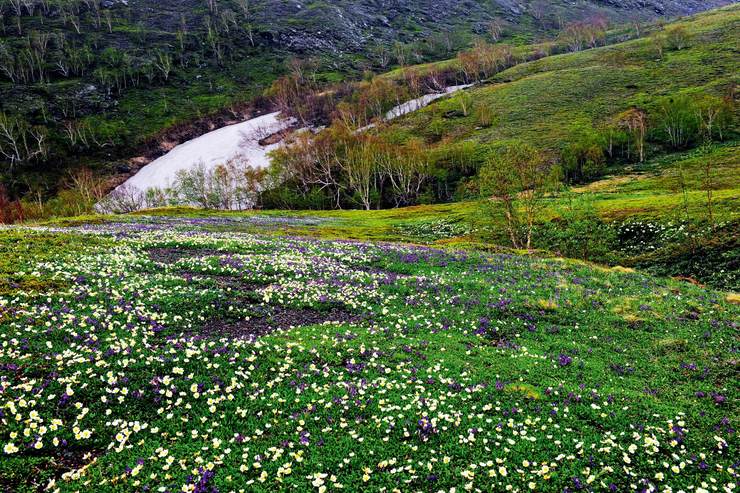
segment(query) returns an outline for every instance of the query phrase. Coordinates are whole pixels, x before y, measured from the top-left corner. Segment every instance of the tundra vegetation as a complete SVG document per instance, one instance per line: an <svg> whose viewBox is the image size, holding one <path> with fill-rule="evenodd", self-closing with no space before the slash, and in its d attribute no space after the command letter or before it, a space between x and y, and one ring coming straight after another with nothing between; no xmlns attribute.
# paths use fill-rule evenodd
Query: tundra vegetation
<svg viewBox="0 0 740 493"><path fill-rule="evenodd" d="M323 85L361 79L366 72L382 73L395 68L448 58L471 46L505 41L520 46L536 40L555 37L560 29L571 22L582 26L624 17L623 11L587 3L575 7L561 0L551 0L547 18L532 24L536 8L502 19L508 8L504 3L454 2L402 1L399 15L380 11L380 6L326 0L291 3L275 0L180 0L177 8L166 8L152 0L1 0L0 5L0 111L12 132L11 141L27 142L0 155L0 173L12 198L41 193L47 200L63 186L66 173L83 165L104 176L121 171L125 159L142 154L150 156L160 152L164 142L185 139L210 126L238 121L275 104L260 97L279 76L293 72L294 59L302 59L301 83L309 79ZM629 18L638 24L656 18L650 2L630 10ZM623 30L597 41L608 42L629 35ZM719 5L724 0L708 0Z"/></svg>
<svg viewBox="0 0 740 493"><path fill-rule="evenodd" d="M274 154L271 168L255 171L248 162L226 163L215 170L198 169L180 176L170 189L143 192L121 189L109 197L104 206L123 213L143 206L172 206L185 203L209 208L380 209L480 199L482 212L464 220L487 218L487 223L468 228L471 242L538 249L600 262L655 268L660 273L682 274L723 286L732 286L737 265L736 244L737 218L730 198L737 193L737 128L735 35L738 19L738 7L729 7L665 25L655 24L620 31L608 28L599 16L564 26L551 42L523 45L479 39L455 57L441 62L403 67L355 82L325 83L316 60L289 60L287 71L265 91L266 100L302 125L325 127L322 131L293 133ZM49 202L40 190L19 202L4 198L3 221L76 214L91 210L106 187L99 175L82 168L65 174L63 191ZM45 142L43 131L6 117L6 135L18 135L2 147L9 154L35 154ZM386 112L398 104L456 83L477 85L394 121L385 121ZM499 171L515 168L511 148L532 148L538 166L547 174L534 182ZM66 137L82 148L100 142L90 126L70 123L65 129ZM677 232L659 241L650 229L630 229L634 221L645 221L659 229ZM661 247L640 252L625 245L656 242ZM580 52L565 42L577 34L582 41ZM577 213L575 204L597 204ZM614 45L613 40L636 36L640 36ZM605 200L604 186L615 200ZM634 187L619 181L635 179Z"/></svg>

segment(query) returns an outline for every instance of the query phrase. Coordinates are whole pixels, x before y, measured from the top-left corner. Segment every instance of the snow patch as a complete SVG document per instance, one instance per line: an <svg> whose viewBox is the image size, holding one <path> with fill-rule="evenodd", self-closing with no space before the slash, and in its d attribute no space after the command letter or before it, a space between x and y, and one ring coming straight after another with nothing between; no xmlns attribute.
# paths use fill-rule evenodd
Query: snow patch
<svg viewBox="0 0 740 493"><path fill-rule="evenodd" d="M166 154L148 164L116 189L113 193L129 195L133 198L143 197L149 189L166 190L174 185L179 172L190 171L202 166L205 171L210 171L231 161L236 161L256 169L269 167L270 161L268 154L280 146L282 142L265 145L259 144L263 139L288 128L295 124L295 119L282 118L279 112L274 112L239 123L218 129L176 146ZM386 113L385 120L391 120L418 110L438 99L472 86L470 84L447 87L444 91L425 95L396 106ZM375 125L371 125L357 131L367 130ZM304 131L309 129L301 128L296 131Z"/></svg>
<svg viewBox="0 0 740 493"><path fill-rule="evenodd" d="M172 186L179 171L192 170L201 163L209 170L233 160L240 160L255 168L269 167L268 153L279 146L279 143L264 146L260 145L259 141L292 125L294 121L290 119L280 119L279 111L254 118L243 122L218 129L174 147L171 151L148 164L121 186L145 191L152 188L164 189Z"/></svg>
<svg viewBox="0 0 740 493"><path fill-rule="evenodd" d="M428 94L406 102L393 108L385 114L385 120L391 120L419 110L427 106L432 102L455 92L471 87L473 85L471 84L447 87L443 92Z"/></svg>

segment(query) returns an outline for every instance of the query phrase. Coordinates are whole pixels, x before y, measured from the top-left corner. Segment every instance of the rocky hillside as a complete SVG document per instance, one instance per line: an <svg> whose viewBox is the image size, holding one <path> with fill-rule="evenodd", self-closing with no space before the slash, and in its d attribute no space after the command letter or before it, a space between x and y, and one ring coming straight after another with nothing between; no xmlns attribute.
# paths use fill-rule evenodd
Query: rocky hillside
<svg viewBox="0 0 740 493"><path fill-rule="evenodd" d="M501 38L519 44L553 33L567 23L597 17L616 22L639 22L662 16L677 16L725 4L731 0L593 0L576 2L569 0L325 0L319 1L241 0L3 0L0 9L0 179L13 194L52 192L70 167L82 164L114 170L121 158L130 158L164 130L178 126L184 134L192 121L219 112L223 119L239 120L256 109L246 103L262 93L293 57L302 60L304 69L319 81L336 81L369 69L380 72L396 65L446 58L478 37ZM199 130L219 123L201 119Z"/></svg>

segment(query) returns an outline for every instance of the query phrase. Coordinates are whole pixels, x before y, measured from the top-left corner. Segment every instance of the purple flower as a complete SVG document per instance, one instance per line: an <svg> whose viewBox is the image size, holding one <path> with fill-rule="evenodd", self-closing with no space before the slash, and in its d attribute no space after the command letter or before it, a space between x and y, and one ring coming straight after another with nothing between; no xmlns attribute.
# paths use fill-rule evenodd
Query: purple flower
<svg viewBox="0 0 740 493"><path fill-rule="evenodd" d="M726 397L720 394L716 393L712 393L712 397L715 403L715 404L720 405L724 404L726 401Z"/></svg>
<svg viewBox="0 0 740 493"><path fill-rule="evenodd" d="M569 366L572 362L572 358L569 356L565 354L561 353L558 358L558 362L561 367Z"/></svg>

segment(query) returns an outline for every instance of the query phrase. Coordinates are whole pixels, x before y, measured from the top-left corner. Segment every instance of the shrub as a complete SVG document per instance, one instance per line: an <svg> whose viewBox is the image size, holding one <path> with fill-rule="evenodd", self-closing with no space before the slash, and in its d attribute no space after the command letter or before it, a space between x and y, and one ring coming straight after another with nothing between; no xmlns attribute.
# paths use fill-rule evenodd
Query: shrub
<svg viewBox="0 0 740 493"><path fill-rule="evenodd" d="M493 111L492 108L484 103L480 103L475 106L475 117L477 122L479 126L483 128L487 128L493 126L496 120L496 116Z"/></svg>
<svg viewBox="0 0 740 493"><path fill-rule="evenodd" d="M683 26L676 26L667 30L665 34L665 45L668 50L681 50L686 48L690 45L691 39L690 33Z"/></svg>
<svg viewBox="0 0 740 493"><path fill-rule="evenodd" d="M616 260L615 250L618 244L617 233L613 227L600 219L589 196L582 197L573 197L555 220L539 225L536 231L536 245L540 248L555 252L562 256L600 262L611 263Z"/></svg>
<svg viewBox="0 0 740 493"><path fill-rule="evenodd" d="M527 144L520 142L513 142L491 153L479 176L481 191L484 196L491 199L495 209L500 209L504 216L506 228L512 244L516 248L531 248L534 226L544 205L544 196L553 183L553 168L543 153Z"/></svg>

